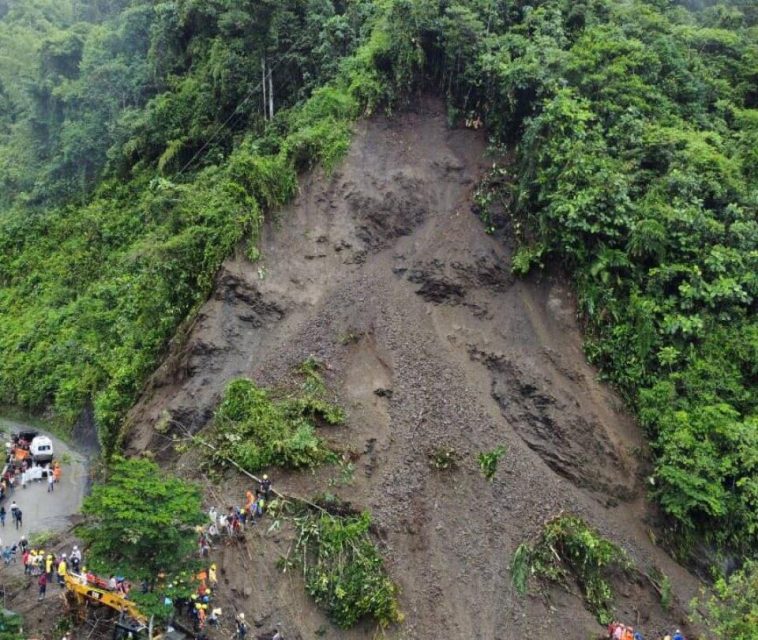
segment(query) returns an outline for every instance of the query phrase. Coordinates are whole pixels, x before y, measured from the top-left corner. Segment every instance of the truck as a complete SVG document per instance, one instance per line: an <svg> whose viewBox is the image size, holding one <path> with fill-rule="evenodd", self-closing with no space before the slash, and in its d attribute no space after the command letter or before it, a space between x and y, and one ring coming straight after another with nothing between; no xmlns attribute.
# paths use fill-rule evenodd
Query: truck
<svg viewBox="0 0 758 640"><path fill-rule="evenodd" d="M32 439L29 449L33 462L37 464L42 464L52 462L54 454L52 441L48 436L38 435Z"/></svg>

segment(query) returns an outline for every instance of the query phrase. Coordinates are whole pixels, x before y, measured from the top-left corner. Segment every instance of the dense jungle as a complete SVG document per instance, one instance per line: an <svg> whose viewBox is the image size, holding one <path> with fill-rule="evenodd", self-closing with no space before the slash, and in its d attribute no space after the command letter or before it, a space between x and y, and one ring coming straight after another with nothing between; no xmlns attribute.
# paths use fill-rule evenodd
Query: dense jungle
<svg viewBox="0 0 758 640"><path fill-rule="evenodd" d="M758 630L758 5L744 0L0 0L0 404L45 418L65 437L97 440L89 495L58 544L81 543L88 564L103 573L166 581L133 597L144 611L164 622L195 587L182 577L201 570L195 540L209 507L241 506L243 526L255 505L244 493L266 473L274 479L258 524L209 544L223 579L213 589L224 616L208 637L240 636L238 613L257 616L248 637L431 638L601 638L613 620L636 626L647 639L682 629L689 639L757 640ZM87 627L60 602L23 605L27 586L18 577L8 607L24 615L23 632L10 622L0 638L45 637Z"/></svg>

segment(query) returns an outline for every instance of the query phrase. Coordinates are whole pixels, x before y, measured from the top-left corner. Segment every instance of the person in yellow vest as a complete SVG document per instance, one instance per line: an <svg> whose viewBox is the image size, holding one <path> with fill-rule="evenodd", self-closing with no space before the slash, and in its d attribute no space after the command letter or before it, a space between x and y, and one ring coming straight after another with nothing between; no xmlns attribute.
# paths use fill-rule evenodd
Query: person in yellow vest
<svg viewBox="0 0 758 640"><path fill-rule="evenodd" d="M208 580L211 587L215 588L218 582L217 577L217 568L215 563L210 566L208 573Z"/></svg>
<svg viewBox="0 0 758 640"><path fill-rule="evenodd" d="M59 563L57 571L58 577L58 582L61 588L63 588L65 581L65 577L67 573L67 567L66 554L63 554Z"/></svg>
<svg viewBox="0 0 758 640"><path fill-rule="evenodd" d="M52 582L53 572L53 566L54 560L52 554L48 554L46 558L45 565L45 574L46 572L48 582Z"/></svg>

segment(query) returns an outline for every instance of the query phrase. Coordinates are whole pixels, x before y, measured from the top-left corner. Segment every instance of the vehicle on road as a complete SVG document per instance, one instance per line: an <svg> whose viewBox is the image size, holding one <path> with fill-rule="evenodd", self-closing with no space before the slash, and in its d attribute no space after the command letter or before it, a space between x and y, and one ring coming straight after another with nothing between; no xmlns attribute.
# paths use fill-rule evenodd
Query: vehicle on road
<svg viewBox="0 0 758 640"><path fill-rule="evenodd" d="M38 435L31 442L29 451L30 450L33 462L39 464L52 462L54 454L52 441L49 437Z"/></svg>

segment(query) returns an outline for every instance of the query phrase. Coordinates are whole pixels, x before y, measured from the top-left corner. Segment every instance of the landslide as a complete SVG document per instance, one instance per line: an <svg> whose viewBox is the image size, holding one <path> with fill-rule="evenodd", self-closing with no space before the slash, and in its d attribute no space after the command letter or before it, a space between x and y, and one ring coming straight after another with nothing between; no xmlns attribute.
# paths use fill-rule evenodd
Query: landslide
<svg viewBox="0 0 758 640"><path fill-rule="evenodd" d="M372 513L390 575L400 586L405 622L387 635L406 638L487 638L538 638L560 629L561 637L583 640L602 631L575 592L553 589L545 596L519 597L512 587L508 564L517 545L536 534L547 519L563 511L583 516L605 536L621 545L644 572L656 566L671 578L675 605L667 614L645 581L619 579L618 616L652 636L681 621L682 607L696 593L697 581L651 542L649 508L644 501L645 447L640 431L611 390L596 381L596 371L585 362L571 291L560 274L517 280L510 273L512 247L508 238L491 237L472 211L473 190L489 163L482 132L448 128L442 103L427 97L396 118L375 117L358 125L347 158L330 176L317 170L303 178L297 200L266 222L260 247L262 258L253 264L240 252L226 261L216 278L215 290L129 415L128 449L173 459L180 472L195 475L196 459L172 452L171 432L155 426L173 424L197 433L207 426L228 381L245 375L266 386L286 386L299 364L312 355L326 364L326 381L348 412L347 427L322 434L353 458L356 469L351 483L334 486L335 468L296 473L271 470L278 490L308 496L327 490ZM248 538L247 548L225 546L214 553L223 577L217 596L227 612L244 611L256 617L262 634L281 624L287 638L364 637L370 628L342 631L331 625L306 596L298 574L281 574L275 561L290 548L286 533L259 526ZM208 485L208 504L240 503L245 482L230 476L219 485ZM475 455L502 444L508 448L492 484L480 475ZM429 452L451 446L462 456L459 470L440 473L428 464Z"/></svg>

